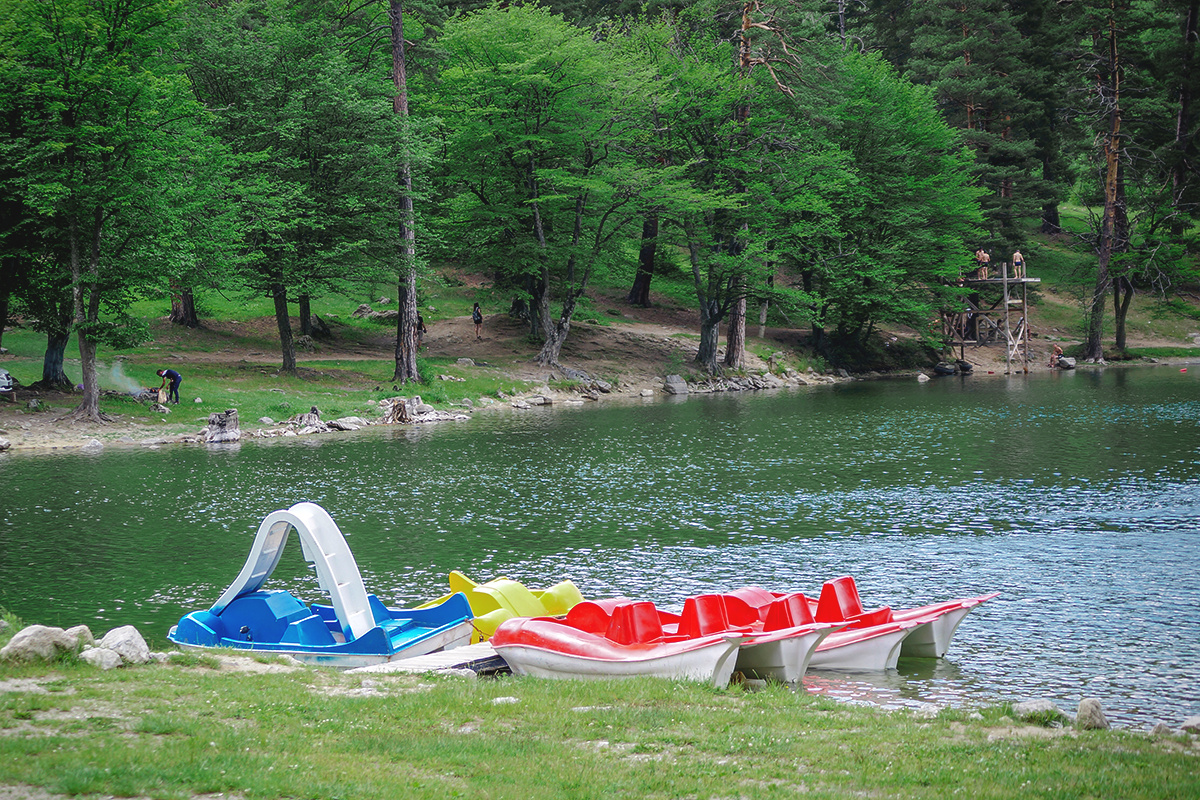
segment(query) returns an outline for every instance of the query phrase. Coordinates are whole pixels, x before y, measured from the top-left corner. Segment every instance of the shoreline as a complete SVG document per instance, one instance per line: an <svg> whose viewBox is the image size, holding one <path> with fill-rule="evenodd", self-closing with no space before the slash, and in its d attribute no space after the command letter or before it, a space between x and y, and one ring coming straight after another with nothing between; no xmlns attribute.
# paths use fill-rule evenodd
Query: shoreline
<svg viewBox="0 0 1200 800"><path fill-rule="evenodd" d="M538 407L562 410L584 406L681 401L690 395L810 389L864 380L919 380L923 374L933 380L1026 376L1057 371L1031 364L1030 372L977 369L968 375L934 376L923 370L907 370L893 373L827 374L785 372L783 377L767 373L742 377L715 378L690 382L688 394L672 394L666 389L663 376L644 375L625 381L608 393L552 390L544 383L518 395L509 395L486 404L448 403L428 417L409 423L386 423L378 419L360 420L362 429L400 429L413 425L463 421L481 413L516 413ZM68 419L72 406L57 405L46 411L30 411L18 401L14 403L0 402L0 442L8 441L8 448L0 447L0 454L40 455L73 453L88 454L108 449L156 448L169 445L214 444L203 439L203 427L163 419L163 428L118 414L108 423L81 422ZM241 426L243 442L361 432L336 430L300 433L301 424L276 421L271 426L258 422ZM1167 358L1150 361L1112 362L1101 364L1079 364L1074 371L1114 368L1149 367L1186 367L1200 361L1186 358ZM60 402L75 397L69 393L54 396ZM529 380L512 375L512 380Z"/></svg>

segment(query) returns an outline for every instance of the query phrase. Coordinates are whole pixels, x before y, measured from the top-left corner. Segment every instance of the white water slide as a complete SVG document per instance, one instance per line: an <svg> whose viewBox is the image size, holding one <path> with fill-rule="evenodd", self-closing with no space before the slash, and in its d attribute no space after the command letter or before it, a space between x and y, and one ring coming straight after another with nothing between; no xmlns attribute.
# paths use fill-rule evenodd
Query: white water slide
<svg viewBox="0 0 1200 800"><path fill-rule="evenodd" d="M342 533L330 515L318 504L303 501L288 509L275 511L267 516L260 525L250 553L239 575L209 610L218 615L238 597L260 590L277 565L292 528L298 532L304 558L315 566L320 588L328 593L344 635L348 641L361 637L377 625L369 605L367 593L357 564Z"/></svg>

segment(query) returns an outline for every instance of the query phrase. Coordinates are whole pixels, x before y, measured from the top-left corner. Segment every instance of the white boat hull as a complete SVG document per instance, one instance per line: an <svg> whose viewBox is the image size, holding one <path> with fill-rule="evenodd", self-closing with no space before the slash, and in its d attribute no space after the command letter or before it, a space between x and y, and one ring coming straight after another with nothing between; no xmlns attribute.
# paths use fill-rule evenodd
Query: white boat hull
<svg viewBox="0 0 1200 800"><path fill-rule="evenodd" d="M801 635L759 643L749 642L742 645L738 652L736 669L748 677L794 683L801 680L817 648L834 628L827 627L806 632Z"/></svg>
<svg viewBox="0 0 1200 800"><path fill-rule="evenodd" d="M915 623L862 639L861 630L842 631L831 635L816 649L809 663L809 668L851 671L882 671L896 667L904 640L915 627Z"/></svg>
<svg viewBox="0 0 1200 800"><path fill-rule="evenodd" d="M735 667L741 637L731 636L716 640L707 646L683 652L635 659L613 660L593 658L524 644L495 645L496 652L503 657L515 674L549 678L570 679L592 679L636 677L656 677L702 681L719 688L728 685Z"/></svg>

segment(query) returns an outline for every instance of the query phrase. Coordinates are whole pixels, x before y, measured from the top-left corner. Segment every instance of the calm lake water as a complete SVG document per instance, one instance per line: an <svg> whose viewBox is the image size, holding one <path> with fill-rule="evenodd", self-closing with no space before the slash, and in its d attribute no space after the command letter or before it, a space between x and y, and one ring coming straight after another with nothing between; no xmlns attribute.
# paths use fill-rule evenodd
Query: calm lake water
<svg viewBox="0 0 1200 800"><path fill-rule="evenodd" d="M476 580L505 575L538 587L568 576L590 597L629 594L676 610L687 595L753 585L817 593L823 579L853 573L866 604L904 607L998 590L1003 595L969 614L944 661L906 661L886 676L809 675L808 690L891 707L927 702L964 707L1047 696L1072 711L1081 697L1097 696L1114 723L1140 726L1200 714L1200 369L1148 367L1046 375L865 382L790 391L520 412L481 413L469 422L207 448L111 449L96 455L0 455L0 604L29 621L66 626L86 622L98 635L115 625L135 624L157 648L182 613L210 605L239 572L262 517L304 499L324 505L347 536L368 586L389 604L410 604L442 593L447 571L460 568ZM270 586L321 599L294 538Z"/></svg>

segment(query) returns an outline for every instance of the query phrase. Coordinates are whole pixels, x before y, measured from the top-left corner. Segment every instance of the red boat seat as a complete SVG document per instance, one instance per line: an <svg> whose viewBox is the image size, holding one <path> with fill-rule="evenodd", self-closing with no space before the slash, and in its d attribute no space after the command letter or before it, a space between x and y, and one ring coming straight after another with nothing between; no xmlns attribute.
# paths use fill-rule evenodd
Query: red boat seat
<svg viewBox="0 0 1200 800"><path fill-rule="evenodd" d="M602 635L606 632L610 624L612 612L617 606L631 602L628 598L621 597L595 601L586 601L579 603L570 609L565 618L567 624L580 630Z"/></svg>
<svg viewBox="0 0 1200 800"><path fill-rule="evenodd" d="M730 628L724 599L721 595L710 594L689 597L685 602L677 632L689 639L725 631Z"/></svg>
<svg viewBox="0 0 1200 800"><path fill-rule="evenodd" d="M818 603L815 619L819 622L829 622L850 621L854 623L851 627L866 627L892 622L892 613L889 607L878 608L869 612L864 609L854 581L851 576L843 576L824 583Z"/></svg>
<svg viewBox="0 0 1200 800"><path fill-rule="evenodd" d="M792 593L776 600L767 607L764 622L764 631L775 631L807 624L813 624L815 621L810 608L808 599L801 593Z"/></svg>
<svg viewBox="0 0 1200 800"><path fill-rule="evenodd" d="M758 615L758 621L764 620L767 609L778 597L767 590L757 587L743 587L727 594L726 597L735 597L744 602L754 609Z"/></svg>
<svg viewBox="0 0 1200 800"><path fill-rule="evenodd" d="M652 602L646 601L637 602L627 602L617 606L613 609L610 622L605 633L605 638L622 645L649 643L660 640L664 635L657 609Z"/></svg>

